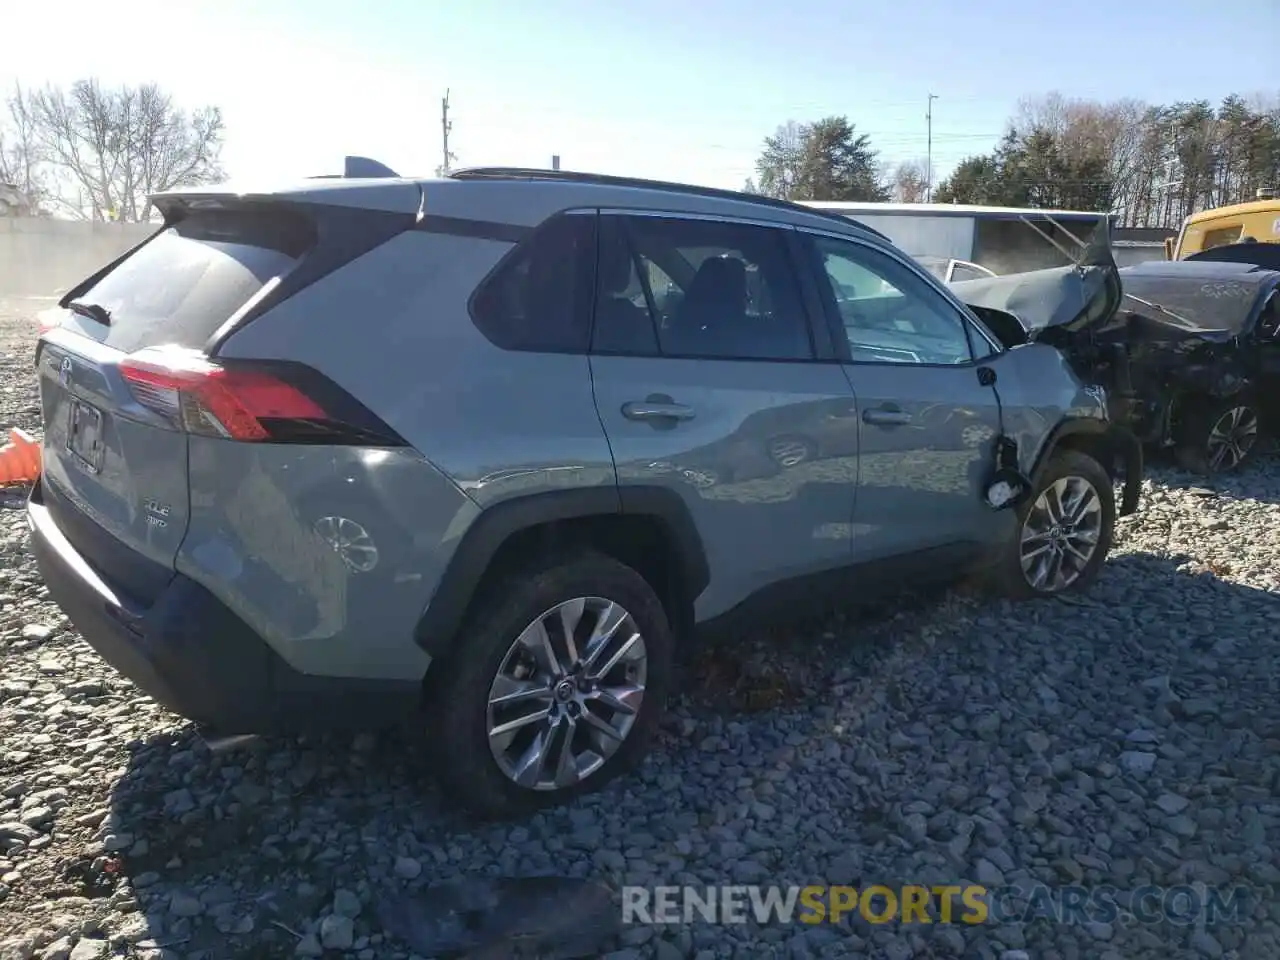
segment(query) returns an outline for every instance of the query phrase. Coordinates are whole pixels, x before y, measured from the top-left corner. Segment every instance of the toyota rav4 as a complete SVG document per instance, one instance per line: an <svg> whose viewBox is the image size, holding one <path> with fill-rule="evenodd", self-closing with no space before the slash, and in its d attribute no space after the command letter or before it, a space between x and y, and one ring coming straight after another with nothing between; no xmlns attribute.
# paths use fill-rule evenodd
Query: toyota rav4
<svg viewBox="0 0 1280 960"><path fill-rule="evenodd" d="M1105 561L1116 516L1136 508L1141 460L1131 439L1109 421L1105 391L1084 381L1055 347L1031 341L1008 348L943 284L872 229L790 203L717 190L556 171L477 169L419 182L351 158L349 173L267 193L207 187L156 196L164 221L151 238L69 291L37 345L45 433L44 472L29 499L34 545L50 593L99 654L159 702L216 733L279 733L410 720L427 733L448 791L479 815L507 816L594 789L641 757L672 686L673 656L697 628L809 587L865 593L979 570L1012 597L1051 596L1087 587Z"/></svg>

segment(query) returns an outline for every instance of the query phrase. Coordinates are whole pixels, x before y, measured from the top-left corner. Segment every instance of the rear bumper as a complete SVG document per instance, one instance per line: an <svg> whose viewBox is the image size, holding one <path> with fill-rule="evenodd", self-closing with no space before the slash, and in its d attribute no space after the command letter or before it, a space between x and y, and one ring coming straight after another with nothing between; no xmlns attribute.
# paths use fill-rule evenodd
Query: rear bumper
<svg viewBox="0 0 1280 960"><path fill-rule="evenodd" d="M132 602L86 561L58 527L44 503L38 482L27 505L33 549L47 590L83 637L111 666L168 709L219 734L287 734L342 729L373 729L414 719L421 701L421 687L416 683L307 675L294 670L250 627L201 585L178 573L148 608Z"/></svg>

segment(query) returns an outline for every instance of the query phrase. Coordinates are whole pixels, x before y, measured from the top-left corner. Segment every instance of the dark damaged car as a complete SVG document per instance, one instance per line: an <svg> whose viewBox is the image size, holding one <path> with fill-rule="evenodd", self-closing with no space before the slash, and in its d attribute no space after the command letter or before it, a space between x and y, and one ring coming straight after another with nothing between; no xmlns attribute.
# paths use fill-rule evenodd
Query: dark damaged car
<svg viewBox="0 0 1280 960"><path fill-rule="evenodd" d="M1104 237L1094 239L1076 266L952 284L953 288L1009 346L1032 341L1055 345L1067 356L1082 378L1106 387L1111 415L1145 445L1172 449L1180 466L1205 475L1237 468L1251 456L1264 432L1275 429L1280 368L1280 272L1238 262L1148 262L1117 270Z"/></svg>

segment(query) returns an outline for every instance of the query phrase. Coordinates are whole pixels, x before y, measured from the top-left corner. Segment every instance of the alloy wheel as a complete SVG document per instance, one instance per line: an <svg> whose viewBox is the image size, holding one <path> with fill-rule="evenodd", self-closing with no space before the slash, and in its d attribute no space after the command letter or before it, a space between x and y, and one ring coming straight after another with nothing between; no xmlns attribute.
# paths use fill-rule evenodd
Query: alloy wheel
<svg viewBox="0 0 1280 960"><path fill-rule="evenodd" d="M1038 591L1051 593L1066 590L1080 578L1097 552L1102 532L1103 516L1101 499L1093 484L1081 476L1067 476L1054 481L1037 498L1023 523L1020 539L1020 556L1023 572L1029 584Z"/></svg>
<svg viewBox="0 0 1280 960"><path fill-rule="evenodd" d="M487 737L493 758L507 779L530 790L551 791L569 788L599 770L622 746L641 711L647 676L647 653L644 639L632 615L619 604L600 597L580 597L560 603L540 615L523 630L506 653L489 691L487 710Z"/></svg>
<svg viewBox="0 0 1280 960"><path fill-rule="evenodd" d="M1233 407L1222 414L1210 429L1207 443L1208 463L1214 472L1234 469L1247 457L1257 441L1259 425L1258 414L1250 407L1242 405Z"/></svg>
<svg viewBox="0 0 1280 960"><path fill-rule="evenodd" d="M789 438L781 438L771 441L769 447L769 454L780 467L789 468L797 466L806 461L810 458L810 447L803 439Z"/></svg>
<svg viewBox="0 0 1280 960"><path fill-rule="evenodd" d="M350 571L357 573L366 573L374 569L379 559L378 550L371 536L363 526L348 518L332 516L325 516L315 522L314 530L326 544L336 552Z"/></svg>

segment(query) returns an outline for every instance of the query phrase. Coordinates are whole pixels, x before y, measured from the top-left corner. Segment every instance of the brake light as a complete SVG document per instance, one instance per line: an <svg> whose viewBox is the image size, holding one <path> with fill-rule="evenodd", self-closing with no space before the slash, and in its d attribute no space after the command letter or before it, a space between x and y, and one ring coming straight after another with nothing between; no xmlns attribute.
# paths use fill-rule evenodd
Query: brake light
<svg viewBox="0 0 1280 960"><path fill-rule="evenodd" d="M37 316L37 337L42 336L60 325L60 310L49 309L41 312Z"/></svg>
<svg viewBox="0 0 1280 960"><path fill-rule="evenodd" d="M271 365L225 366L194 352L169 348L149 348L122 360L118 367L137 402L191 433L248 442L403 444L396 434L330 383L328 391L342 410L332 410Z"/></svg>

